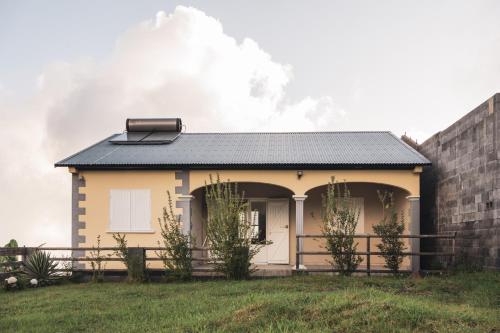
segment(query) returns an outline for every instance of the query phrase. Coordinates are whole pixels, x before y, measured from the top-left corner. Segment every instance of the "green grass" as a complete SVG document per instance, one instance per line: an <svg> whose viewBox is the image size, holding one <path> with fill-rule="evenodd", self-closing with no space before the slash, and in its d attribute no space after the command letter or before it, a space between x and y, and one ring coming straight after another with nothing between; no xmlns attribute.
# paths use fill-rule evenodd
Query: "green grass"
<svg viewBox="0 0 500 333"><path fill-rule="evenodd" d="M500 273L475 273L441 277L431 277L419 279L383 277L356 277L346 278L326 276L299 276L287 278L236 282L218 281L183 283L170 283L132 284L122 283L84 284L71 284L13 292L0 292L0 332L162 332L171 331L190 332L197 331L278 332L460 332L500 332Z"/></svg>

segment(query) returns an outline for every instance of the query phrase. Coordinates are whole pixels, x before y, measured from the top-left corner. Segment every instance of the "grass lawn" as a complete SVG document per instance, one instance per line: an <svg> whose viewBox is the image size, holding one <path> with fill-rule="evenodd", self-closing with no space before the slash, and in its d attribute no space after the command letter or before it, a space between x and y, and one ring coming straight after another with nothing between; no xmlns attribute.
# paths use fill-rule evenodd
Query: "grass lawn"
<svg viewBox="0 0 500 333"><path fill-rule="evenodd" d="M346 278L326 276L300 276L285 278L236 282L215 281L184 283L173 283L129 284L125 283L81 284L71 284L13 292L0 291L0 332L165 332L174 331L301 332L307 331L346 332L500 332L500 273L475 273L443 277L430 277L421 279L382 277L358 277Z"/></svg>

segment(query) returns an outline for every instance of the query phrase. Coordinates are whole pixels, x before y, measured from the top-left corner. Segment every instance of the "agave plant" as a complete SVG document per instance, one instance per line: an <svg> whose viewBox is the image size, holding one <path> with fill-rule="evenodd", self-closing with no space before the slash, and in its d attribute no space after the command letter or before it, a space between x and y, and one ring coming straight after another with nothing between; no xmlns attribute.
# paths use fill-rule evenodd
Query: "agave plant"
<svg viewBox="0 0 500 333"><path fill-rule="evenodd" d="M61 277L57 271L57 263L51 257L49 253L37 250L30 255L29 255L24 264L22 270L23 274L32 279L36 279L39 285L45 285L53 283Z"/></svg>

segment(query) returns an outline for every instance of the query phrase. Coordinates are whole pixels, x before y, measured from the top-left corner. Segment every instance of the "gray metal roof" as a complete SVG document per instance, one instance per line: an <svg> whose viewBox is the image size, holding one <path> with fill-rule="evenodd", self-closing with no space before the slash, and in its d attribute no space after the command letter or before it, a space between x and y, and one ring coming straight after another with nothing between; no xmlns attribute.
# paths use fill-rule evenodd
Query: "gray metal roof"
<svg viewBox="0 0 500 333"><path fill-rule="evenodd" d="M297 167L310 168L396 168L431 164L427 159L390 132L303 132L299 133L182 133L177 140L169 144L159 145L117 145L108 141L120 134L114 135L55 164L55 166L67 166L102 169L107 168L208 168L212 167L239 168L293 168Z"/></svg>

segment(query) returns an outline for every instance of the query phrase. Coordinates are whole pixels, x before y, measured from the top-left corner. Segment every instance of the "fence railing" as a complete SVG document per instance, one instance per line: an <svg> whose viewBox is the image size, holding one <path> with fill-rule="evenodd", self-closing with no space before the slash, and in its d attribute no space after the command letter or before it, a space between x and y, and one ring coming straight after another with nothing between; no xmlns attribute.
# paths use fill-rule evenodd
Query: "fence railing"
<svg viewBox="0 0 500 333"><path fill-rule="evenodd" d="M305 251L300 249L301 245L301 239L313 238L318 240L327 238L322 234L303 234L301 235L296 235L296 261L295 270L298 272L338 272L338 269L330 268L309 268L301 267L303 262L302 258L303 256L332 255L332 253L328 251ZM350 254L354 255L365 256L366 269L358 269L351 271L353 272L366 273L367 275L371 275L371 273L389 273L390 269L372 269L372 256L382 256L388 253L377 251L371 251L372 239L381 239L382 236L371 234L359 234L351 236L356 239L365 239L366 245L366 251L357 251ZM453 259L456 255L455 244L457 237L457 233L451 234L429 235L402 235L397 238L402 239L448 239L452 242L451 246L452 250L451 252L423 252L419 251L415 252L402 252L403 256L417 257L428 256L449 256ZM412 270L401 270L400 272L412 273ZM335 254L347 254L349 253L337 252Z"/></svg>
<svg viewBox="0 0 500 333"><path fill-rule="evenodd" d="M60 263L97 262L124 262L117 254L121 248L115 247L104 247L0 247L0 256L11 256L16 257L16 260L2 263L0 263L0 278L3 274L16 272L15 271L5 272L2 273L2 267L8 266L17 268L20 267L30 254L37 250L51 252L51 259ZM128 247L127 249L140 257L140 261L145 263L145 271L147 262L161 261L166 260L174 260L170 258L163 258L157 255L161 251L166 251L165 247ZM64 268L58 267L57 271L61 272L68 271L91 271L91 269L72 268ZM212 260L208 258L201 258L194 256L190 259L194 262L211 262ZM190 250L196 253L210 250L208 248L200 247L192 247ZM124 271L127 269L112 269L106 268L105 271L114 272ZM80 252L85 251L86 255L73 255L73 251ZM97 255L91 252L101 251L100 255L97 259ZM61 256L61 251L70 253L66 256ZM22 260L18 260L20 256ZM196 267L193 271L197 271Z"/></svg>
<svg viewBox="0 0 500 333"><path fill-rule="evenodd" d="M119 251L119 247L18 247L14 248L4 247L0 247L0 256L15 256L17 260L7 263L0 263L0 268L7 266L19 267L33 251L40 250L52 252L52 259L55 261L68 263L96 261L96 257L88 252L100 250L109 254L101 254L100 261L105 262L119 262L123 260L114 254ZM301 266L303 256L320 256L331 255L330 251L310 251L300 250L300 240L305 239L322 239L327 238L321 234L304 234L302 235L296 235L296 250L295 271L300 272L338 272L333 268L306 268ZM381 236L370 234L352 236L357 239L364 239L366 246L366 251L357 251L353 254L365 257L365 269L357 269L352 272L366 273L368 276L372 273L387 273L391 271L387 269L372 269L372 256L384 256L384 252L376 251L372 251L372 239L381 239ZM405 239L447 239L451 240L451 252L402 252L403 256L417 257L428 256L449 256L453 259L456 255L455 244L457 237L456 233L444 235L403 235L398 238ZM166 250L164 247L128 247L141 257L141 261L145 263L166 260L158 256L158 252ZM192 262L207 263L212 262L212 259L199 256L193 255ZM210 251L208 247L192 247L191 252L203 252ZM73 256L73 251L86 251L87 256ZM67 256L58 255L53 252L71 251L71 254ZM85 270L72 268L59 268L58 271L66 271ZM124 269L106 269L106 271L124 271ZM412 272L409 270L403 270L400 272ZM205 271L208 269L204 268L199 271ZM168 257L167 260L173 260ZM194 271L199 270L195 268Z"/></svg>

